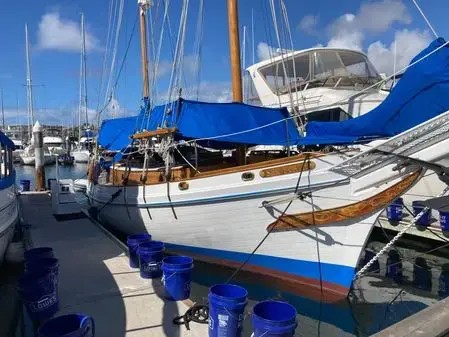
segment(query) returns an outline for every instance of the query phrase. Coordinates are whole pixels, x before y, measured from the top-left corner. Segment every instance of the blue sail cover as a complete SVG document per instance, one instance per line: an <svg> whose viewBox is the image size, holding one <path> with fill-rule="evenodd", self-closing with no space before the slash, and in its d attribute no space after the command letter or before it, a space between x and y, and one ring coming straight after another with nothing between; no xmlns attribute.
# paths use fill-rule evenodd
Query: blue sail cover
<svg viewBox="0 0 449 337"><path fill-rule="evenodd" d="M143 115L138 115L136 116L128 117L105 120L102 123L97 140L100 145L104 148L111 151L119 151L125 149L131 142L131 135L135 133L139 128L141 123L139 123Z"/></svg>
<svg viewBox="0 0 449 337"><path fill-rule="evenodd" d="M15 146L12 140L2 132L0 130L0 144L3 146L5 146L12 150L16 149L15 148Z"/></svg>
<svg viewBox="0 0 449 337"><path fill-rule="evenodd" d="M297 144L301 137L292 119L283 120L290 117L286 108L280 109L263 108L240 103L209 103L192 101L182 99L165 105L154 107L148 115L143 108L138 116L103 121L98 140L100 145L107 149L114 150L122 150L131 143L130 137L137 129L154 130L159 128L176 127L178 131L175 136L176 140L188 140L197 139L199 143L205 146L221 149L233 148L237 144L260 145L279 145L284 146ZM253 130L249 132L239 133L248 130Z"/></svg>
<svg viewBox="0 0 449 337"><path fill-rule="evenodd" d="M449 47L445 46L423 60L407 69L400 80L387 97L379 106L362 116L341 122L309 122L306 127L306 137L299 143L304 144L341 144L368 140L374 138L394 136L449 110ZM412 60L412 63L437 49L445 43L444 39L438 38Z"/></svg>

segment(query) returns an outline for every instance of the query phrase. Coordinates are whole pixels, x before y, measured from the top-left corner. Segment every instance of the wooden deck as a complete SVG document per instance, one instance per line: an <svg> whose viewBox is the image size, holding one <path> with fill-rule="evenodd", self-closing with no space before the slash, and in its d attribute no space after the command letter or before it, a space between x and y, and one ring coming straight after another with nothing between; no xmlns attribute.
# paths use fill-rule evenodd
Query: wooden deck
<svg viewBox="0 0 449 337"><path fill-rule="evenodd" d="M61 307L59 314L81 312L92 316L96 324L96 335L112 337L163 336L177 337L184 336L208 336L208 325L191 323L191 330L173 325L171 320L176 316L181 315L188 309L187 302L174 302L165 300L162 294L163 288L160 280L154 281L140 278L138 269L130 268L122 245L109 236L98 226L85 217L69 220L56 220L52 213L50 197L46 194L21 194L21 201L25 223L29 225L29 246L51 246L60 262L59 294Z"/></svg>

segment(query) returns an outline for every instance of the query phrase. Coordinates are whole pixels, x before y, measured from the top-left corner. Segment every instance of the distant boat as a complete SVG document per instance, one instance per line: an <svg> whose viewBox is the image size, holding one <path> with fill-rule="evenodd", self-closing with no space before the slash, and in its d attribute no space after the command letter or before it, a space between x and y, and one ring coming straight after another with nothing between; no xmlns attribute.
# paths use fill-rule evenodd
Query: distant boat
<svg viewBox="0 0 449 337"><path fill-rule="evenodd" d="M0 265L2 264L5 252L14 234L14 227L18 220L18 209L16 193L15 180L16 177L12 159L12 154L14 147L14 143L4 134L0 131L0 142L1 146L4 150L5 155L2 156L0 179L0 260Z"/></svg>
<svg viewBox="0 0 449 337"><path fill-rule="evenodd" d="M57 161L59 165L66 166L72 166L74 163L75 158L72 156L68 154L59 154L57 158Z"/></svg>

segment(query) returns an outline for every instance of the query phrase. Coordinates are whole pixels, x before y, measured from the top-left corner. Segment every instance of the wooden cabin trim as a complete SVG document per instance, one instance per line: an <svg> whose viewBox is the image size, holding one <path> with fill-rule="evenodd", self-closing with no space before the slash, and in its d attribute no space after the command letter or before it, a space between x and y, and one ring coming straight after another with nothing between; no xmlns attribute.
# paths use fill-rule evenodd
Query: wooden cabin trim
<svg viewBox="0 0 449 337"><path fill-rule="evenodd" d="M171 169L171 182L177 182L185 180L191 180L228 174L244 172L264 168L268 168L264 174L264 178L299 172L304 168L304 171L313 170L317 165L312 161L304 163L306 156L310 158L318 158L325 154L317 153L315 154L302 154L294 156L264 161L245 165L221 168L215 169L222 166L231 164L223 163L206 167L198 167L201 174L189 167L179 167ZM111 182L114 186L123 184L123 177L127 176L127 185L143 185L142 178L143 169L130 171L122 170L111 168ZM145 185L150 185L166 183L165 176L165 169L161 168L160 170L150 169L145 172ZM285 164L294 163L299 162L294 164L271 168L269 167Z"/></svg>
<svg viewBox="0 0 449 337"><path fill-rule="evenodd" d="M138 133L134 134L132 137L132 139L142 139L156 136L161 135L165 135L169 134L176 133L178 129L173 127L174 128L163 128L155 130L149 131L145 131Z"/></svg>
<svg viewBox="0 0 449 337"><path fill-rule="evenodd" d="M295 173L303 171L309 171L315 169L316 165L315 162L311 161L307 161L306 163L302 162L278 167L264 169L260 171L259 172L260 177L265 178L269 178L284 175Z"/></svg>
<svg viewBox="0 0 449 337"><path fill-rule="evenodd" d="M268 226L266 231L285 231L302 229L320 225L328 225L348 220L365 216L385 207L409 189L420 177L421 170L417 170L412 174L389 188L371 197L356 203L344 206L328 209L312 212L302 213L282 216Z"/></svg>

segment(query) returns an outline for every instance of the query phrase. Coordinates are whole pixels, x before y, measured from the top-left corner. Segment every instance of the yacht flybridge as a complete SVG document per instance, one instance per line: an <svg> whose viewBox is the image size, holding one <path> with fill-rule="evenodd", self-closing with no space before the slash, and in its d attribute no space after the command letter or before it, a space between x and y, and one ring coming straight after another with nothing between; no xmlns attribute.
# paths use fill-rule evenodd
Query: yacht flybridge
<svg viewBox="0 0 449 337"><path fill-rule="evenodd" d="M307 120L332 121L339 121L359 116L373 109L387 97L388 93L382 84L377 84L383 80L364 53L348 49L322 48L313 48L304 50L284 52L270 59L255 64L247 68L245 82L247 89L246 101L250 104L262 105L266 107L287 107L291 113L303 115L308 113Z"/></svg>

